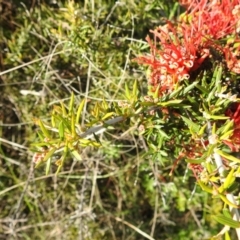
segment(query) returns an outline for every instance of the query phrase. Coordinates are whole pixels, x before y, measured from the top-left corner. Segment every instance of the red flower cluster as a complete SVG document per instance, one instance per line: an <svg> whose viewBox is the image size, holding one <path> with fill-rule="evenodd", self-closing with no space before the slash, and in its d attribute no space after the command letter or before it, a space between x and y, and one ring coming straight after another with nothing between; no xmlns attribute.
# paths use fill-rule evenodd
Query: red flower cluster
<svg viewBox="0 0 240 240"><path fill-rule="evenodd" d="M234 130L232 135L229 141L226 141L225 139L224 143L230 148L232 152L238 152L240 149L240 103L234 103L226 110L225 115L229 117L230 117L230 119L234 121Z"/></svg>
<svg viewBox="0 0 240 240"><path fill-rule="evenodd" d="M217 41L229 35L236 36L239 29L240 0L224 0L220 1L214 0L196 0L189 3L184 2L185 6L189 6L186 14L180 18L178 24L174 25L169 22L163 27L159 27L152 31L154 35L154 42L150 40L149 36L146 38L151 49L150 56L142 56L137 59L139 63L149 65L151 73L149 83L150 87L150 91L154 92L158 90L159 96L172 92L177 87L179 82L190 77L190 73L200 67L205 59L209 56L211 48L215 48L219 51L226 57L227 65L231 70L240 73L239 46L235 48L234 54L229 45L223 46L217 43Z"/></svg>
<svg viewBox="0 0 240 240"><path fill-rule="evenodd" d="M216 40L232 34L237 31L236 30L239 19L240 4L240 0L200 0L202 1L194 0L190 5L188 9L188 19L193 28L193 32L202 32L203 36L210 39Z"/></svg>
<svg viewBox="0 0 240 240"><path fill-rule="evenodd" d="M236 36L240 31L240 0L223 0L219 1L215 0L204 0L198 1L194 0L190 5L188 9L189 13L187 18L192 27L194 32L201 32L203 37L205 38L206 44L210 46L215 47L223 52L226 60L227 66L231 71L236 73L240 73L240 47L239 40ZM228 43L224 46L220 45L216 46L216 40L219 40L228 36L233 36L230 42L233 45L237 45L237 47L230 47L230 44Z"/></svg>
<svg viewBox="0 0 240 240"><path fill-rule="evenodd" d="M139 63L147 64L151 66L151 74L149 82L150 86L152 86L151 90L154 92L158 89L160 95L171 92L175 87L178 82L184 79L189 79L190 75L189 76L190 71L195 70L199 67L204 60L209 54L209 50L199 47L201 43L201 36L196 34L195 36L192 35L191 28L187 25L183 24L178 27L178 32L176 31L176 27L169 23L163 27L159 27L153 31L151 31L155 37L155 41L154 45L148 36L147 39L151 49L151 54L148 56L143 56L138 58ZM159 48L156 46L158 41L160 42Z"/></svg>

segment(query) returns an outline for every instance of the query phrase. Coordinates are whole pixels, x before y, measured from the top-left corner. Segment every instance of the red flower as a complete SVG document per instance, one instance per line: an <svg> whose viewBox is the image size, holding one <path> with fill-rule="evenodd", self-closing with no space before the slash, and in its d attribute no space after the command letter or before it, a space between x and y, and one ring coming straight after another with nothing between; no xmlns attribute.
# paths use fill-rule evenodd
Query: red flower
<svg viewBox="0 0 240 240"><path fill-rule="evenodd" d="M150 39L148 35L147 39L148 43L151 49L151 56L144 56L137 58L138 62L142 64L146 64L150 66L151 73L149 83L151 87L150 91L155 92L158 88L160 96L164 94L172 92L175 88L178 82L179 82L190 77L189 73L192 71L197 69L208 55L209 55L209 51L200 47L201 37L197 35L193 36L190 26L182 24L181 26L173 26L170 22L163 27L159 27L151 32L154 34L155 42L154 44Z"/></svg>
<svg viewBox="0 0 240 240"><path fill-rule="evenodd" d="M190 22L193 26L194 32L199 33L197 32L202 32L202 36L203 35L210 39L219 39L224 37L228 35L234 34L236 33L237 25L239 21L239 14L240 0L220 0L222 1L214 0L194 0L190 5L188 9L188 13L187 15Z"/></svg>

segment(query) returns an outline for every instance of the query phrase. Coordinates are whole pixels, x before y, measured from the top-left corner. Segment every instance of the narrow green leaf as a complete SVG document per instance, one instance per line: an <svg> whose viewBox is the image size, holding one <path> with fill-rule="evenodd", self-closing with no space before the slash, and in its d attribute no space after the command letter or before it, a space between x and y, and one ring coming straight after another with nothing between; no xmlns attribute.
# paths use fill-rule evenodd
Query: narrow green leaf
<svg viewBox="0 0 240 240"><path fill-rule="evenodd" d="M186 159L185 161L189 163L196 164L200 164L204 162L206 160L204 159L197 159L199 160L193 159Z"/></svg>
<svg viewBox="0 0 240 240"><path fill-rule="evenodd" d="M81 114L86 101L86 99L83 99L80 104L77 111L77 114L75 122L78 123L79 123Z"/></svg>
<svg viewBox="0 0 240 240"><path fill-rule="evenodd" d="M160 129L158 129L159 132L161 136L162 136L168 139L170 138L165 132Z"/></svg>
<svg viewBox="0 0 240 240"><path fill-rule="evenodd" d="M82 157L81 156L78 152L78 151L75 150L70 153L77 159L75 160L82 161Z"/></svg>
<svg viewBox="0 0 240 240"><path fill-rule="evenodd" d="M205 132L205 130L207 126L207 124L203 125L200 129L197 134L200 136L202 136Z"/></svg>
<svg viewBox="0 0 240 240"><path fill-rule="evenodd" d="M101 146L101 144L95 141L87 139L79 139L79 142L80 146L92 146L97 147Z"/></svg>
<svg viewBox="0 0 240 240"><path fill-rule="evenodd" d="M62 141L64 138L64 125L62 120L59 124L58 128L59 132L59 136Z"/></svg>
<svg viewBox="0 0 240 240"><path fill-rule="evenodd" d="M115 114L114 112L108 112L110 113L106 113L102 118L102 120L106 120L107 119Z"/></svg>
<svg viewBox="0 0 240 240"><path fill-rule="evenodd" d="M53 148L49 151L48 151L41 162L38 162L40 163L35 166L36 168L43 162L47 162L45 161L49 160L56 150L56 148Z"/></svg>
<svg viewBox="0 0 240 240"><path fill-rule="evenodd" d="M62 114L63 117L67 117L67 111L65 107L63 102L61 100L60 102L61 106Z"/></svg>
<svg viewBox="0 0 240 240"><path fill-rule="evenodd" d="M76 135L76 131L75 120L76 118L74 114L72 112L71 121L71 133L74 138Z"/></svg>
<svg viewBox="0 0 240 240"><path fill-rule="evenodd" d="M48 175L50 170L51 162L51 158L49 157L46 164L45 174Z"/></svg>
<svg viewBox="0 0 240 240"><path fill-rule="evenodd" d="M186 124L188 125L189 129L191 129L195 132L198 132L199 130L199 126L193 122L189 119L183 116L181 116L181 117Z"/></svg>
<svg viewBox="0 0 240 240"><path fill-rule="evenodd" d="M232 135L234 131L235 130L229 130L228 132L224 132L226 133L224 134L220 137L220 140L225 140L229 139L230 135L231 137Z"/></svg>
<svg viewBox="0 0 240 240"><path fill-rule="evenodd" d="M125 92L126 98L130 100L131 98L130 92L128 86L126 82L125 84Z"/></svg>
<svg viewBox="0 0 240 240"><path fill-rule="evenodd" d="M208 117L210 117L208 119L220 120L224 120L229 118L230 117L222 116L209 115Z"/></svg>
<svg viewBox="0 0 240 240"><path fill-rule="evenodd" d="M69 148L68 150L68 145L66 142L63 152L63 157L62 155L60 162L61 160L61 164L59 165L57 170L55 174L57 175L60 171L61 170L65 160L67 156Z"/></svg>
<svg viewBox="0 0 240 240"><path fill-rule="evenodd" d="M222 76L222 66L219 66L217 70L216 68L217 72L216 79L217 82L221 82ZM221 84L220 85L221 87Z"/></svg>
<svg viewBox="0 0 240 240"><path fill-rule="evenodd" d="M169 99L172 99L179 95L182 95L181 92L184 88L182 87L184 86L180 86L178 89L169 94Z"/></svg>
<svg viewBox="0 0 240 240"><path fill-rule="evenodd" d="M48 151L43 160L43 162L47 161L50 157L51 159L51 157L54 153L56 150L56 148L53 148L49 151Z"/></svg>
<svg viewBox="0 0 240 240"><path fill-rule="evenodd" d="M198 83L198 81L194 81L193 83L185 88L184 87L183 94L185 95L195 87Z"/></svg>
<svg viewBox="0 0 240 240"><path fill-rule="evenodd" d="M38 130L37 134L41 141L45 140L44 139L44 135L39 131Z"/></svg>
<svg viewBox="0 0 240 240"><path fill-rule="evenodd" d="M99 109L99 105L97 102L95 105L92 113L95 118L98 118L99 116L99 111L100 113Z"/></svg>
<svg viewBox="0 0 240 240"><path fill-rule="evenodd" d="M228 231L226 231L225 234L225 240L231 240L231 238Z"/></svg>
<svg viewBox="0 0 240 240"><path fill-rule="evenodd" d="M137 80L135 80L133 85L133 89L132 94L133 96L131 97L135 99L133 100L137 99L138 91L137 84Z"/></svg>
<svg viewBox="0 0 240 240"><path fill-rule="evenodd" d="M202 86L200 85L196 85L196 89L197 88L203 93L208 94L208 90Z"/></svg>
<svg viewBox="0 0 240 240"><path fill-rule="evenodd" d="M224 203L234 208L239 208L240 206L237 205L233 203L223 194L218 194L218 195Z"/></svg>
<svg viewBox="0 0 240 240"><path fill-rule="evenodd" d="M232 120L228 120L226 125L225 126L223 130L223 133L225 133L232 129L234 125L234 121Z"/></svg>
<svg viewBox="0 0 240 240"><path fill-rule="evenodd" d="M72 113L73 112L74 102L74 95L72 91L69 105L69 112Z"/></svg>
<svg viewBox="0 0 240 240"><path fill-rule="evenodd" d="M216 133L216 123L214 122L212 126L212 135L215 135Z"/></svg>
<svg viewBox="0 0 240 240"><path fill-rule="evenodd" d="M216 147L216 144L210 144L212 145L208 145L207 156L211 156L213 153Z"/></svg>
<svg viewBox="0 0 240 240"><path fill-rule="evenodd" d="M230 210L227 208L223 208L222 213L223 211L223 215L229 218L233 217L232 216Z"/></svg>
<svg viewBox="0 0 240 240"><path fill-rule="evenodd" d="M236 221L231 218L225 216L221 214L215 216L211 216L218 222L224 225L234 228L239 228L240 226L240 222Z"/></svg>
<svg viewBox="0 0 240 240"><path fill-rule="evenodd" d="M39 119L37 122L41 129L43 133L46 138L50 138L50 136L51 136L49 132L46 128L42 121Z"/></svg>
<svg viewBox="0 0 240 240"><path fill-rule="evenodd" d="M215 149L214 151L221 156L231 161L240 163L240 159L237 158L233 156L222 151L218 149Z"/></svg>
<svg viewBox="0 0 240 240"><path fill-rule="evenodd" d="M234 168L232 168L230 172L228 174L225 180L224 179L223 187L224 185L224 189L226 189L230 188L233 183L234 183L236 178L235 179L234 172Z"/></svg>
<svg viewBox="0 0 240 240"><path fill-rule="evenodd" d="M213 194L213 189L210 187L206 185L200 180L198 180L197 183L199 184L203 191L207 192L211 194Z"/></svg>
<svg viewBox="0 0 240 240"><path fill-rule="evenodd" d="M65 130L63 131L69 131L70 134L71 130L71 121L68 120L70 119L67 119L59 115L56 115L56 121L57 119L59 123L58 126L62 121L63 126L64 124Z"/></svg>
<svg viewBox="0 0 240 240"><path fill-rule="evenodd" d="M55 129L56 125L56 121L54 111L51 116L51 121L52 127L54 127Z"/></svg>
<svg viewBox="0 0 240 240"><path fill-rule="evenodd" d="M107 103L105 99L103 99L102 104L102 106L104 110L108 110L108 108L109 108Z"/></svg>
<svg viewBox="0 0 240 240"><path fill-rule="evenodd" d="M171 100L166 102L161 102L157 103L157 105L162 106L173 106L181 103L182 101L183 100L176 99L175 100Z"/></svg>

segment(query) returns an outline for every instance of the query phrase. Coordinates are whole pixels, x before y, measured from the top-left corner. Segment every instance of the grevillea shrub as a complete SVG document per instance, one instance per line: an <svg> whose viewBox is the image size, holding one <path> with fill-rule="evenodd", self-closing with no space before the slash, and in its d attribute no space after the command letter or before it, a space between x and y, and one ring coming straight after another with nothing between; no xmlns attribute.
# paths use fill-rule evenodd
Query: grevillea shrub
<svg viewBox="0 0 240 240"><path fill-rule="evenodd" d="M87 121L81 118L85 103L84 98L80 103L77 109L74 104L74 96L72 95L68 110L63 105L55 107L52 114L52 120L49 124L36 119L36 123L41 127L39 133L41 140L37 145L38 150L34 156L33 161L38 165L46 161L47 173L55 153L62 153L62 157L56 161L58 172L69 154L74 158L81 161L81 152L86 146L101 147L101 143L97 134L117 125L124 131L134 125L138 124L138 134L144 138L147 144L147 157L164 165L170 166L169 174L172 175L179 164L191 170L200 188L204 191L219 199L223 204L223 212L212 217L226 227L217 235L224 235L229 240L229 228L236 228L238 237L240 240L240 226L238 210L239 206L238 197L240 189L236 181L240 176L240 162L238 153L240 148L240 97L239 78L240 68L240 44L239 40L240 24L240 0L224 0L220 1L202 0L179 2L187 10L174 21L166 21L165 25L159 26L152 30L146 40L150 50L132 60L147 68L148 94L145 96L141 95L137 87L137 81L130 86L126 85L125 101L109 105L104 100L94 106L91 118ZM225 206L229 207L229 211Z"/></svg>

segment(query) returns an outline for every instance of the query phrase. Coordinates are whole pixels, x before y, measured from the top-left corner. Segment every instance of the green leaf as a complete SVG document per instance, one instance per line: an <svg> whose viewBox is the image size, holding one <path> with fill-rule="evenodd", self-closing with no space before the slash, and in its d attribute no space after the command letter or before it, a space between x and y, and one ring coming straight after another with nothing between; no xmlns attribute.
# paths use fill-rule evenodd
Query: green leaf
<svg viewBox="0 0 240 240"><path fill-rule="evenodd" d="M169 136L165 133L165 132L160 129L158 129L159 132L161 136L162 136L168 139L171 137Z"/></svg>
<svg viewBox="0 0 240 240"><path fill-rule="evenodd" d="M230 119L228 118L230 117L223 116L219 116L208 114L205 112L204 117L205 115L206 119L222 120Z"/></svg>
<svg viewBox="0 0 240 240"><path fill-rule="evenodd" d="M56 150L56 148L53 148L49 151L48 151L43 160L43 162L47 161L50 157L51 159L51 157L54 153Z"/></svg>
<svg viewBox="0 0 240 240"><path fill-rule="evenodd" d="M236 221L231 218L228 217L221 214L215 216L211 216L218 222L224 225L226 225L233 228L239 228L240 226L240 222Z"/></svg>
<svg viewBox="0 0 240 240"><path fill-rule="evenodd" d="M194 81L193 83L185 88L184 87L183 94L184 95L185 95L195 87L198 83L198 81Z"/></svg>
<svg viewBox="0 0 240 240"><path fill-rule="evenodd" d="M87 139L82 139L84 138L80 139L79 140L79 144L82 146L92 146L97 147L101 146L101 144L95 141Z"/></svg>
<svg viewBox="0 0 240 240"><path fill-rule="evenodd" d="M48 174L50 170L51 162L51 158L49 157L46 164L45 174L48 175Z"/></svg>
<svg viewBox="0 0 240 240"><path fill-rule="evenodd" d="M196 85L197 88L202 92L206 94L208 94L208 90L202 86L200 85Z"/></svg>
<svg viewBox="0 0 240 240"><path fill-rule="evenodd" d="M54 110L51 116L51 124L54 129L56 127L56 123L55 119L56 121L55 116Z"/></svg>
<svg viewBox="0 0 240 240"><path fill-rule="evenodd" d="M230 210L227 208L223 208L222 213L223 211L223 215L229 218L233 217L232 216Z"/></svg>
<svg viewBox="0 0 240 240"><path fill-rule="evenodd" d="M204 133L207 126L207 124L206 124L204 125L203 125L200 129L197 134L200 136L202 136Z"/></svg>
<svg viewBox="0 0 240 240"><path fill-rule="evenodd" d="M156 89L153 95L154 100L155 99L158 99L159 98L159 94L160 84L159 84Z"/></svg>
<svg viewBox="0 0 240 240"><path fill-rule="evenodd" d="M225 234L225 240L231 240L231 238L228 231L226 231Z"/></svg>
<svg viewBox="0 0 240 240"><path fill-rule="evenodd" d="M59 124L58 128L59 132L59 136L62 141L64 138L64 128L65 130L64 125L62 120Z"/></svg>
<svg viewBox="0 0 240 240"><path fill-rule="evenodd" d="M194 159L186 159L185 161L189 163L196 164L200 164L204 162L206 160L204 159L196 159L198 160Z"/></svg>
<svg viewBox="0 0 240 240"><path fill-rule="evenodd" d="M96 119L97 117L98 119L100 110L99 107L99 103L96 103L93 110L93 115Z"/></svg>
<svg viewBox="0 0 240 240"><path fill-rule="evenodd" d="M68 145L66 142L66 144L63 151L63 155L60 160L61 162L61 164L59 165L57 170L55 174L57 175L60 171L61 170L63 165L68 153Z"/></svg>
<svg viewBox="0 0 240 240"><path fill-rule="evenodd" d="M67 117L67 112L65 107L62 101L60 101L61 106L62 114L63 117Z"/></svg>
<svg viewBox="0 0 240 240"><path fill-rule="evenodd" d="M74 138L76 135L76 131L75 120L76 118L74 114L72 112L71 121L71 133Z"/></svg>
<svg viewBox="0 0 240 240"><path fill-rule="evenodd" d="M133 96L131 97L135 99L133 100L137 99L138 91L137 84L137 80L135 80L133 85L133 89L132 94Z"/></svg>
<svg viewBox="0 0 240 240"><path fill-rule="evenodd" d="M198 132L199 130L199 126L193 122L189 119L183 116L181 116L181 117L186 124L188 125L189 129L191 129L195 132Z"/></svg>
<svg viewBox="0 0 240 240"><path fill-rule="evenodd" d="M229 130L228 132L224 132L226 133L224 134L220 137L220 140L225 140L229 139L230 135L231 137L232 135L234 131L235 130Z"/></svg>
<svg viewBox="0 0 240 240"><path fill-rule="evenodd" d="M78 152L79 151L75 150L70 153L79 161L82 161L82 157L81 156Z"/></svg>
<svg viewBox="0 0 240 240"><path fill-rule="evenodd" d="M216 69L217 73L216 76L216 80L217 82L221 82L222 76L222 66L220 66ZM221 87L221 84L220 85Z"/></svg>
<svg viewBox="0 0 240 240"><path fill-rule="evenodd" d="M223 185L224 189L226 189L230 188L235 181L236 177L234 175L234 169L232 168L230 172L228 174L225 180L224 181Z"/></svg>
<svg viewBox="0 0 240 240"><path fill-rule="evenodd" d="M102 118L102 120L103 120L107 119L115 114L115 112L108 112L110 113L106 113Z"/></svg>
<svg viewBox="0 0 240 240"><path fill-rule="evenodd" d="M38 162L40 163L36 165L35 168L36 168L43 162L47 162L45 161L49 160L56 150L56 148L53 148L49 151L48 151L41 162Z"/></svg>
<svg viewBox="0 0 240 240"><path fill-rule="evenodd" d="M221 156L231 161L240 163L240 159L237 158L233 156L222 151L218 149L215 149L214 151Z"/></svg>
<svg viewBox="0 0 240 240"><path fill-rule="evenodd" d="M182 89L183 91L183 86L180 86L178 89L169 94L169 99L173 99L174 98L180 93L181 93Z"/></svg>
<svg viewBox="0 0 240 240"><path fill-rule="evenodd" d="M211 194L213 194L213 189L210 187L206 185L200 180L198 180L197 183L199 184L203 191L207 192Z"/></svg>
<svg viewBox="0 0 240 240"><path fill-rule="evenodd" d="M131 98L130 92L128 86L126 82L125 84L125 92L126 98L130 100Z"/></svg>
<svg viewBox="0 0 240 240"><path fill-rule="evenodd" d="M37 121L37 122L41 129L43 133L46 138L50 138L51 135L50 135L49 131L48 131L43 123L39 118Z"/></svg>
<svg viewBox="0 0 240 240"><path fill-rule="evenodd" d="M223 133L225 133L232 129L234 125L234 121L232 120L228 120L226 125L225 126L223 130Z"/></svg>
<svg viewBox="0 0 240 240"><path fill-rule="evenodd" d="M105 99L103 99L102 103L102 107L104 110L108 110L108 105Z"/></svg>
<svg viewBox="0 0 240 240"><path fill-rule="evenodd" d="M240 206L239 206L232 202L223 194L218 194L218 195L224 203L234 208L239 208Z"/></svg>
<svg viewBox="0 0 240 240"><path fill-rule="evenodd" d="M74 104L74 95L72 91L69 105L69 112L72 113L74 109L73 110Z"/></svg>
<svg viewBox="0 0 240 240"><path fill-rule="evenodd" d="M157 103L157 105L162 106L173 106L178 104L182 102L184 100L174 99L176 100L172 100L165 102L161 102Z"/></svg>
<svg viewBox="0 0 240 240"><path fill-rule="evenodd" d="M83 99L80 104L77 111L77 114L75 122L78 123L79 123L80 117L81 114L86 101L86 99Z"/></svg>

